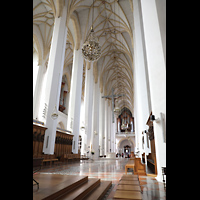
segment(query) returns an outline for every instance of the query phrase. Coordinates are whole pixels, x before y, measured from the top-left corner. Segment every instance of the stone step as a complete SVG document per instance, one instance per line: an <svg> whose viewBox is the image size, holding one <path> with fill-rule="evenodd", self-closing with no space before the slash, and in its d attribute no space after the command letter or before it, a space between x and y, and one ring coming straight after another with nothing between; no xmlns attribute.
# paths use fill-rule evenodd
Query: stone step
<svg viewBox="0 0 200 200"><path fill-rule="evenodd" d="M111 186L112 185L112 181L101 181L100 185L90 194L85 198L83 199L86 200L98 200L102 199L102 198L106 193Z"/></svg>
<svg viewBox="0 0 200 200"><path fill-rule="evenodd" d="M56 174L37 174L33 177L40 183L40 187L38 191L36 188L38 187L33 187L33 200L38 200L42 199L49 200L54 200L56 199L67 192L71 191L80 186L83 184L88 182L88 176L84 176L66 175L67 176Z"/></svg>
<svg viewBox="0 0 200 200"><path fill-rule="evenodd" d="M70 192L68 192L64 194L59 198L57 199L62 200L81 200L94 190L96 188L100 185L100 179L94 178L89 178L88 181L77 188Z"/></svg>
<svg viewBox="0 0 200 200"><path fill-rule="evenodd" d="M116 190L116 192L115 192L113 200L116 199L132 200L142 200L142 197L141 192L135 191L128 191Z"/></svg>

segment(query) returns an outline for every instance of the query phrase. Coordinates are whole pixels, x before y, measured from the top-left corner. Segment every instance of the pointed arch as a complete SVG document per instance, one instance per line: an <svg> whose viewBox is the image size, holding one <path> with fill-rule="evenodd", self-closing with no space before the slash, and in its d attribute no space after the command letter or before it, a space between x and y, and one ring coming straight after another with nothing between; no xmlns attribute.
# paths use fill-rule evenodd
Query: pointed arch
<svg viewBox="0 0 200 200"><path fill-rule="evenodd" d="M125 138L122 138L118 143L117 145L118 149L121 143L122 142L129 139ZM135 143L130 137L130 140L132 143L135 148Z"/></svg>
<svg viewBox="0 0 200 200"><path fill-rule="evenodd" d="M80 24L78 16L76 11L74 11L71 16L72 23L74 28L75 36L75 48L77 51L80 47L81 37Z"/></svg>

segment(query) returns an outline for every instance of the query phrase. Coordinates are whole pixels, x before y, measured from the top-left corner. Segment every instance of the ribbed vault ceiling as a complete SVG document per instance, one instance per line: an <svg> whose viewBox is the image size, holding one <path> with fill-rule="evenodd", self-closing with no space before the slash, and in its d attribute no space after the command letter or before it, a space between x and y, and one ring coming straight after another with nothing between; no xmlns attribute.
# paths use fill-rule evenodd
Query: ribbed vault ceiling
<svg viewBox="0 0 200 200"><path fill-rule="evenodd" d="M93 26L95 33L98 37L102 48L102 53L100 58L94 66L94 74L96 82L99 80L99 86L103 95L110 95L113 87L115 95L125 93L126 97L119 97L118 102L121 109L125 106L133 113L133 35L133 17L132 0L94 0L94 13ZM64 67L67 67L71 65L73 60L73 48L80 49L89 32L92 24L92 12L93 0L68 0L68 16L67 25L68 29L67 42L65 56L65 62ZM44 59L48 56L50 48L53 29L55 16L61 15L64 2L63 0L33 0L33 25L39 30L42 40L42 48L37 40L37 36L34 34L34 41L36 44L38 54Z"/></svg>

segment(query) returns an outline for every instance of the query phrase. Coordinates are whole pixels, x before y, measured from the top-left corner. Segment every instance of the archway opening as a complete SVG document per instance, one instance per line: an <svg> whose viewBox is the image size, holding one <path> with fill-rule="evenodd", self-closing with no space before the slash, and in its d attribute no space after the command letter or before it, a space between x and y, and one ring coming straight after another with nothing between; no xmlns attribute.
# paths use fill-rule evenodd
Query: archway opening
<svg viewBox="0 0 200 200"><path fill-rule="evenodd" d="M120 158L121 157L130 158L131 156L131 152L134 152L134 144L131 139L126 138L124 139L123 140L119 142L117 152Z"/></svg>

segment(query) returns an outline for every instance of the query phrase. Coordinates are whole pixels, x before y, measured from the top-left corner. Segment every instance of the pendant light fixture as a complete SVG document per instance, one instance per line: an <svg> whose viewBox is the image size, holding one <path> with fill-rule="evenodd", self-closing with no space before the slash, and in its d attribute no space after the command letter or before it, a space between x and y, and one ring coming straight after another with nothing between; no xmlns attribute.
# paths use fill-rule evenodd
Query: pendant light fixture
<svg viewBox="0 0 200 200"><path fill-rule="evenodd" d="M51 118L54 120L58 118L58 112L56 106L56 104L51 115Z"/></svg>
<svg viewBox="0 0 200 200"><path fill-rule="evenodd" d="M92 24L90 32L84 43L82 47L82 54L84 58L90 62L91 62L95 61L99 59L101 54L101 47L99 43L98 39L95 34L93 28L94 9L94 0L93 1L93 5L92 20Z"/></svg>

